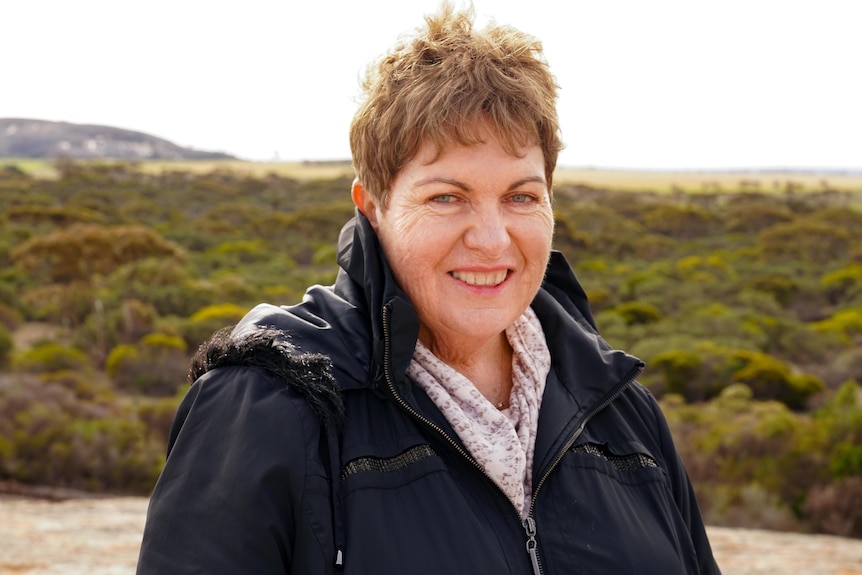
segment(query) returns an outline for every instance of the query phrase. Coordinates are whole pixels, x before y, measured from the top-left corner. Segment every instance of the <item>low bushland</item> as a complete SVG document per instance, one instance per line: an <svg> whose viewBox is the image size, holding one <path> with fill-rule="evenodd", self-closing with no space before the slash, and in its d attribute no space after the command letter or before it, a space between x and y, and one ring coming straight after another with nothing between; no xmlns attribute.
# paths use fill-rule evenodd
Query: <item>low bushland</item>
<svg viewBox="0 0 862 575"><path fill-rule="evenodd" d="M710 523L814 531L862 537L862 246L862 190L754 193L741 182L739 189L720 193L654 194L560 185L555 192L555 247L566 254L589 295L599 328L610 344L628 350L648 363L641 380L660 400ZM306 286L335 279L335 245L341 225L352 215L348 179L312 180L226 171L145 171L133 165L58 163L56 180L37 179L13 168L0 171L0 479L120 493L148 494L161 467L171 419L185 389L189 355L214 331L235 321L261 300L282 305L299 301ZM46 327L43 338L31 336L37 326Z"/></svg>

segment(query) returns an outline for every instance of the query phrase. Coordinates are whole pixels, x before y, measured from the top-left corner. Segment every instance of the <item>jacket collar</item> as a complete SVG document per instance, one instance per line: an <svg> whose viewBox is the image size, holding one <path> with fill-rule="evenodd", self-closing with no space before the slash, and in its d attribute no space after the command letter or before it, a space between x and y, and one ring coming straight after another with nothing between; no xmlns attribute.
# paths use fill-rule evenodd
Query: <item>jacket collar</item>
<svg viewBox="0 0 862 575"><path fill-rule="evenodd" d="M371 224L360 211L356 210L355 217L344 226L339 238L338 263L342 270L336 282L336 292L348 298L360 298L367 311L372 349L371 364L367 383L373 386L381 385L386 368L393 375L396 384L403 393L408 386L404 375L413 355L419 331L419 323L414 307L396 281Z"/></svg>
<svg viewBox="0 0 862 575"><path fill-rule="evenodd" d="M256 326L280 328L303 351L324 354L331 358L333 374L343 390L367 387L378 388L384 380L384 371L387 366L398 390L410 402L413 390L405 374L412 357L419 330L415 309L396 282L373 229L367 219L357 210L355 217L343 227L339 240L337 261L341 269L332 287L314 286L309 288L300 304L279 307L264 304L251 311L234 331L238 333ZM572 403L569 407L585 410L634 369L639 360L611 348L598 334L585 293L562 254L552 252L543 285L532 304L543 326L551 353L554 370Z"/></svg>
<svg viewBox="0 0 862 575"><path fill-rule="evenodd" d="M608 390L635 370L640 363L636 358L611 348L598 333L586 294L561 252L552 251L543 284L532 305L542 323L556 370L561 382L583 410L601 399ZM357 210L356 217L344 227L339 240L338 262L343 271L335 288L351 299L360 296L369 313L373 354L370 381L380 382L387 361L391 362L391 373L399 390L407 396L412 396L405 374L414 350L419 328L415 310L405 294L397 284L374 231L367 219ZM388 322L384 322L384 307Z"/></svg>

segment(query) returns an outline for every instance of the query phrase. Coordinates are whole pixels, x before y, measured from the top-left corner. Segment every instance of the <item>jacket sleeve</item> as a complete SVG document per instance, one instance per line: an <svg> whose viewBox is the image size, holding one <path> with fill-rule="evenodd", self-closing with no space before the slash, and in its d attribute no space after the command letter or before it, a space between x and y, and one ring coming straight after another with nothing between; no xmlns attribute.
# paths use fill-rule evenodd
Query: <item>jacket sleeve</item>
<svg viewBox="0 0 862 575"><path fill-rule="evenodd" d="M290 573L301 517L301 504L308 473L303 432L303 420L314 416L289 399L290 391L276 378L256 368L225 367L209 372L193 384L180 406L171 431L167 461L150 501L137 570L138 575L162 573L255 574Z"/></svg>
<svg viewBox="0 0 862 575"><path fill-rule="evenodd" d="M657 422L660 439L665 460L669 468L670 479L676 504L689 529L690 536L697 554L697 559L700 575L720 575L720 570L715 560L696 498L690 479L673 441L667 421L658 404L650 395Z"/></svg>

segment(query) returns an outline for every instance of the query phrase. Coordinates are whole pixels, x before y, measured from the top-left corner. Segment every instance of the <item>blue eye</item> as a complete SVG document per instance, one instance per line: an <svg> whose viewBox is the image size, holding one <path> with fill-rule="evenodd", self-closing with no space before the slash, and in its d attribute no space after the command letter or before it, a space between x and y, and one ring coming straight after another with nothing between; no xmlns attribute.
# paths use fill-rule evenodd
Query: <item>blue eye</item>
<svg viewBox="0 0 862 575"><path fill-rule="evenodd" d="M432 200L439 203L451 203L455 200L455 196L451 194L442 194L433 197Z"/></svg>
<svg viewBox="0 0 862 575"><path fill-rule="evenodd" d="M518 193L510 196L509 200L514 203L527 203L532 201L535 199L532 195L524 193Z"/></svg>

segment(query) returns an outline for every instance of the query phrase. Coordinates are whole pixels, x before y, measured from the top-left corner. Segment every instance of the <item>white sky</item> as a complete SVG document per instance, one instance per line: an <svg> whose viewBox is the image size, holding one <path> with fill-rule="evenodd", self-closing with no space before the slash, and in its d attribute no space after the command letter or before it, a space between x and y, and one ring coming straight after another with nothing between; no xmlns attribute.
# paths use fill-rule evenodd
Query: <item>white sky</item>
<svg viewBox="0 0 862 575"><path fill-rule="evenodd" d="M862 1L852 0L676 0L473 0L478 17L512 25L539 38L561 87L559 107L566 149L560 157L560 165L660 169L767 168L862 168ZM435 11L439 0L236 0L5 0L0 7L0 117L18 117L109 125L146 132L184 146L225 151L252 160L348 159L347 130L356 105L358 78L365 65L386 50L400 34L421 25L423 14Z"/></svg>

